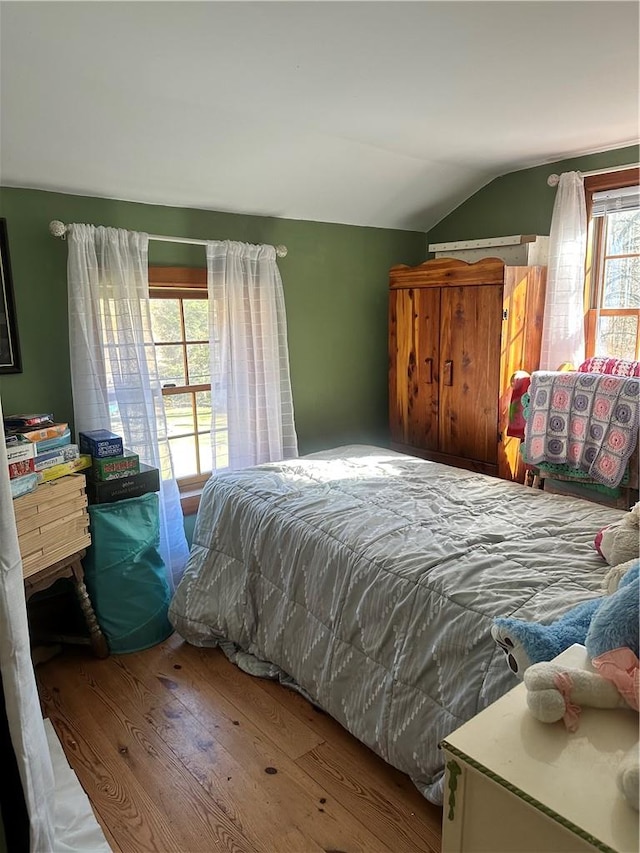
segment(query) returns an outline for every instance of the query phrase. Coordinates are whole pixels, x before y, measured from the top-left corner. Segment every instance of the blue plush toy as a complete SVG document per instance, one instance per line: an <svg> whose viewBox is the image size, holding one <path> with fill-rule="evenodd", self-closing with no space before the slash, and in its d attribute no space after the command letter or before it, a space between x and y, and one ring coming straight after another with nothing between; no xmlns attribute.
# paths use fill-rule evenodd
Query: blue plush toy
<svg viewBox="0 0 640 853"><path fill-rule="evenodd" d="M522 678L525 670L534 663L550 660L575 643L583 644L593 616L604 600L602 596L582 603L566 613L555 622L548 625L527 622L516 618L495 618L491 632L493 638L506 656L508 665L515 674Z"/></svg>
<svg viewBox="0 0 640 853"><path fill-rule="evenodd" d="M533 716L544 723L554 723L562 719L570 733L577 730L582 705L597 708L627 708L640 709L640 662L639 658L640 608L640 560L636 559L621 580L617 590L596 603L590 624L583 641L576 634L571 639L584 644L592 668L572 668L558 661L540 661L527 667L523 677L527 693L527 705ZM639 806L640 788L640 756L637 742L620 761L617 777L618 787L630 805L637 810ZM521 624L510 624L507 630L514 636L519 650L526 654L529 648L527 633L521 630ZM544 646L544 632L534 632L536 653L542 653ZM548 626L555 643L562 634L552 626ZM510 637L505 632L500 642L505 644ZM567 628L569 614L561 620ZM584 618L584 605L580 607ZM514 623L519 620L503 620Z"/></svg>
<svg viewBox="0 0 640 853"><path fill-rule="evenodd" d="M528 667L535 663L551 660L573 644L578 643L584 645L595 614L612 596L601 596L578 605L551 624L546 625L513 618L495 618L491 632L492 636L506 656L510 669L521 678ZM627 620L617 619L609 623L609 632L621 631L625 635L617 642L607 635L606 642L608 648L619 646L629 646L628 629ZM640 560L630 561L630 566L620 582L619 589L634 584L635 590L640 573ZM635 633L635 653L638 654L638 630L636 624ZM595 651L590 657L598 656L601 651Z"/></svg>

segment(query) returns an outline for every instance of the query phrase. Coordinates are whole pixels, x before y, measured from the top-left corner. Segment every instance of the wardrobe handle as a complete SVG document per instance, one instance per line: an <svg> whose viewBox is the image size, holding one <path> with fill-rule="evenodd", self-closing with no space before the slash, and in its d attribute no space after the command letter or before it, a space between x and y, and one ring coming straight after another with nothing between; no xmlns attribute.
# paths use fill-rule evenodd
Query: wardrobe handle
<svg viewBox="0 0 640 853"><path fill-rule="evenodd" d="M432 384L433 380L433 358L426 358L425 363L427 370L426 377L426 381L425 379L426 384Z"/></svg>
<svg viewBox="0 0 640 853"><path fill-rule="evenodd" d="M447 360L444 362L443 379L443 384L450 386L453 384L453 360Z"/></svg>

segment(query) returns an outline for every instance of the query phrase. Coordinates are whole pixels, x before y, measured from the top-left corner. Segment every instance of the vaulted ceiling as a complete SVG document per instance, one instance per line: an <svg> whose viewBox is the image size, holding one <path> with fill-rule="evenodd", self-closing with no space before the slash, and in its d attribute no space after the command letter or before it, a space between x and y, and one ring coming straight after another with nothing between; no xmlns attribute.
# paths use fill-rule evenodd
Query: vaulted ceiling
<svg viewBox="0 0 640 853"><path fill-rule="evenodd" d="M533 165L634 143L639 135L639 5L635 2L482 2L151 2L1 2L0 7L0 179L3 184L146 202L292 218L406 229L426 230L493 177Z"/></svg>

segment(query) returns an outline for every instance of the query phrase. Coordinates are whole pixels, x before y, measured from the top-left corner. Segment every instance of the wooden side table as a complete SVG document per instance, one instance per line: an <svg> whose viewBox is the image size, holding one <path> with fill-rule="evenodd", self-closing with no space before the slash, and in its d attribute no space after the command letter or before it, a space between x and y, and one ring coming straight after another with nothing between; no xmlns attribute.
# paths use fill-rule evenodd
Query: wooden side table
<svg viewBox="0 0 640 853"><path fill-rule="evenodd" d="M72 474L41 485L33 492L15 499L13 503L23 568L26 595L27 601L35 593L47 588L60 578L71 578L89 631L89 638L60 635L49 638L55 642L72 642L89 643L97 657L106 657L109 653L108 644L100 628L84 582L84 574L81 561L91 540L88 530L89 524L85 486L86 482L83 474Z"/></svg>
<svg viewBox="0 0 640 853"><path fill-rule="evenodd" d="M69 643L89 643L95 655L99 658L105 658L109 656L109 648L98 622L84 582L84 573L81 561L86 553L82 550L47 567L36 573L25 578L25 593L27 602L34 593L45 590L60 578L72 578L75 590L89 633L88 638L64 634L51 636L46 638L54 642Z"/></svg>

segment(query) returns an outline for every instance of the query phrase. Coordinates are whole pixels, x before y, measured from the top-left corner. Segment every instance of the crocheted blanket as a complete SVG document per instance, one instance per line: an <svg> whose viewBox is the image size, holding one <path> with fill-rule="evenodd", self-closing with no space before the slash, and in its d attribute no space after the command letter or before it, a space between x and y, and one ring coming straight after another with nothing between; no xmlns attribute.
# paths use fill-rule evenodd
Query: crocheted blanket
<svg viewBox="0 0 640 853"><path fill-rule="evenodd" d="M565 464L571 468L588 474L594 481L611 488L619 485L625 473L628 461L636 446L638 435L640 384L638 379L621 376L572 372L537 371L532 374L523 457L528 464L537 465L544 463Z"/></svg>

